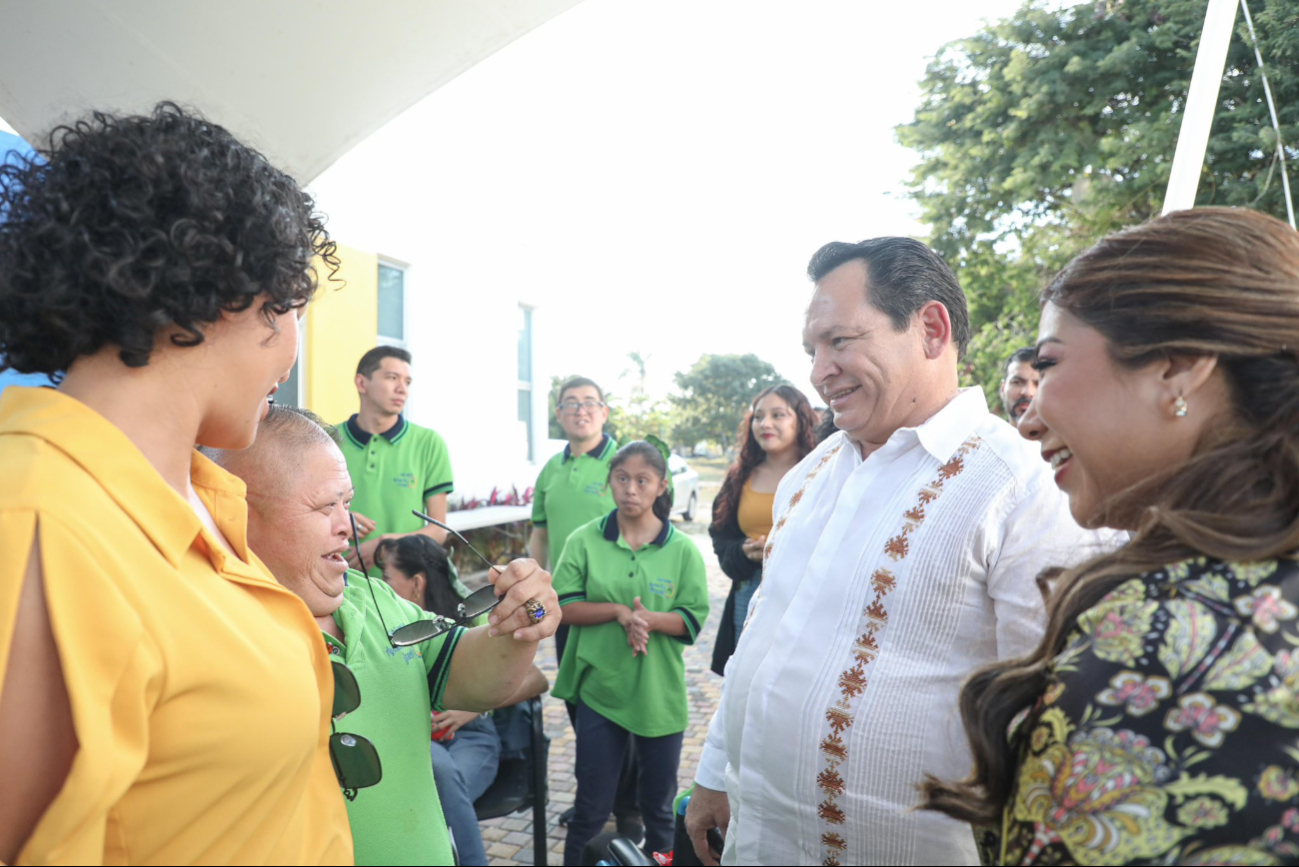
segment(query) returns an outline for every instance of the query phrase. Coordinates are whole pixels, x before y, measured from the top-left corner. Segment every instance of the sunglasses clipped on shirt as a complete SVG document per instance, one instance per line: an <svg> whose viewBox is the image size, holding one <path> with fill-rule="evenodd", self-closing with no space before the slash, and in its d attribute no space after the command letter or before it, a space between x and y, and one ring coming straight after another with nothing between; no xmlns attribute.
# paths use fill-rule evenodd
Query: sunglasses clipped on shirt
<svg viewBox="0 0 1299 867"><path fill-rule="evenodd" d="M378 784L382 778L382 768L377 750L367 738L357 734L333 731L329 740L329 754L337 779L345 797L352 802L357 796L357 790ZM353 672L341 661L331 660L334 683L334 694L331 718L331 730L336 722L357 709L361 701L360 689Z"/></svg>
<svg viewBox="0 0 1299 867"><path fill-rule="evenodd" d="M390 631L386 625L372 587L369 588L380 620L392 646L401 647L422 643L438 636L458 626L462 626L487 613L499 605L501 598L496 595L494 586L489 585L470 594L457 605L457 615L454 619L442 617L418 620ZM446 530L462 542L491 568L501 572L500 567L493 564L456 531L445 524L413 509L414 514L424 520ZM353 530L353 542L361 571L369 585L368 571L360 551L359 532L355 518L349 515Z"/></svg>

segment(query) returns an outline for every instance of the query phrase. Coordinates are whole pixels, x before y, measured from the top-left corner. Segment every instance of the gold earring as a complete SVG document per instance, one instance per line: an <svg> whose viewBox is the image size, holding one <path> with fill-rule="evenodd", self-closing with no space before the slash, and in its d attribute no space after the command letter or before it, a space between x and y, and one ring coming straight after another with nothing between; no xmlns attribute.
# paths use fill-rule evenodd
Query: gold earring
<svg viewBox="0 0 1299 867"><path fill-rule="evenodd" d="M1184 397L1180 395L1174 400L1174 409L1173 413L1176 418L1183 418L1187 416L1188 412L1188 405Z"/></svg>

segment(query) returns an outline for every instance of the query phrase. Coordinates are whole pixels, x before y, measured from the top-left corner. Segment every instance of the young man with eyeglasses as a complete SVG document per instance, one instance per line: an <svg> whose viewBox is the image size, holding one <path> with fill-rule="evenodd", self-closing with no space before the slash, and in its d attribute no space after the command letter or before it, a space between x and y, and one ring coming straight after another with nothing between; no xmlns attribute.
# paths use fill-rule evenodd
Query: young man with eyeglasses
<svg viewBox="0 0 1299 867"><path fill-rule="evenodd" d="M374 553L381 540L417 533L426 535L443 544L446 532L413 516L412 510L421 511L439 520L446 520L448 495L454 488L448 449L442 437L434 430L410 423L403 414L412 382L410 352L394 346L377 346L364 354L358 364L354 382L360 399L359 410L340 426L343 437L342 449L355 491L353 510L364 538L359 551L369 567L375 568ZM348 552L348 562L354 569L358 565L355 552Z"/></svg>
<svg viewBox="0 0 1299 867"><path fill-rule="evenodd" d="M575 377L562 384L557 402L556 417L568 440L564 450L550 459L539 474L534 491L532 523L533 528L528 545L529 554L540 563L552 565L557 564L567 538L581 525L607 514L613 507L613 499L608 487L608 463L617 449L617 443L602 430L609 413L601 388L589 378Z"/></svg>
<svg viewBox="0 0 1299 867"><path fill-rule="evenodd" d="M335 768L345 789L357 864L452 864L450 840L429 761L430 712L453 708L478 713L512 703L531 672L538 642L553 633L560 611L548 574L528 559L513 562L493 577L501 602L490 610L489 625L464 629L398 597L386 583L349 570L342 556L354 534L348 510L353 492L346 465L335 441L308 412L274 406L263 421L252 447L242 451L211 451L208 456L247 484L249 546L280 584L300 598L318 623L332 659L343 662L354 678L361 702L334 728L377 752L378 762L371 766L347 762L333 742ZM466 599L466 607L481 611L487 606ZM492 587L483 590L492 602Z"/></svg>

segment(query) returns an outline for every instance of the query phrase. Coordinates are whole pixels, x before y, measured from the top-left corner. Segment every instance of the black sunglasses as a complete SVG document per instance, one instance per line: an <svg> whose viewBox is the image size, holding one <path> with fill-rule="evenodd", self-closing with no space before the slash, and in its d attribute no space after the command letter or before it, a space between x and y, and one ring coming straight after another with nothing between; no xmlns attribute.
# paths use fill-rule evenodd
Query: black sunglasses
<svg viewBox="0 0 1299 867"><path fill-rule="evenodd" d="M393 647L402 647L422 643L438 636L458 626L461 626L493 610L502 601L496 596L494 586L489 585L471 594L458 604L456 618L452 619L439 616L435 619L419 620L389 631L384 621L372 585L369 589L382 625ZM416 511L416 515L427 521L447 530L463 542L491 568L500 571L500 567L493 565L458 533L440 522ZM361 572L369 583L368 571L360 551L359 531L354 518L349 514L353 530L353 541Z"/></svg>
<svg viewBox="0 0 1299 867"><path fill-rule="evenodd" d="M367 738L351 733L334 731L329 740L329 753L336 776L345 797L350 801L356 798L358 789L374 786L382 780L382 768L377 750ZM350 669L343 663L337 660L331 660L334 682L334 692L331 725L359 707L361 700L359 685Z"/></svg>

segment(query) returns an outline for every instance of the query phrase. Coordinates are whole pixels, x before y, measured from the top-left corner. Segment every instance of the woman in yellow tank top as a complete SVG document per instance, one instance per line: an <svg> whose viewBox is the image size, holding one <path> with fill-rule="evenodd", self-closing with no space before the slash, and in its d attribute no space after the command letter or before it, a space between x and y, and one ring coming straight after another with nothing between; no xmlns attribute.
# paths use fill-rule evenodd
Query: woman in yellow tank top
<svg viewBox="0 0 1299 867"><path fill-rule="evenodd" d="M733 581L714 646L712 669L721 675L740 637L751 598L761 581L763 548L773 523L772 508L779 480L815 447L816 418L806 397L790 384L766 388L754 400L739 429L738 457L727 473L713 507L713 522L709 530L721 567Z"/></svg>
<svg viewBox="0 0 1299 867"><path fill-rule="evenodd" d="M351 836L328 754L333 685L328 656L317 625L301 600L280 586L247 546L245 485L194 451L195 444L238 450L251 444L269 399L296 360L299 311L317 289L313 260L336 271L338 261L313 202L290 178L218 126L164 103L149 116L115 118L99 114L53 133L37 159L0 167L0 366L48 374L67 371L59 389L10 387L0 398L0 752L5 801L0 813L0 862L24 864L352 863Z"/></svg>

